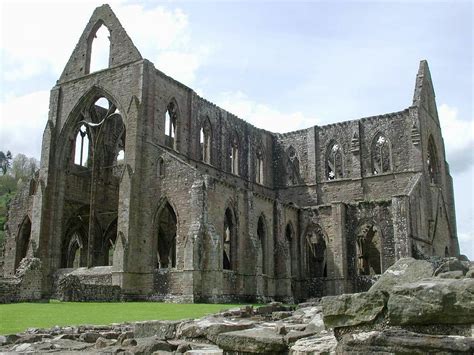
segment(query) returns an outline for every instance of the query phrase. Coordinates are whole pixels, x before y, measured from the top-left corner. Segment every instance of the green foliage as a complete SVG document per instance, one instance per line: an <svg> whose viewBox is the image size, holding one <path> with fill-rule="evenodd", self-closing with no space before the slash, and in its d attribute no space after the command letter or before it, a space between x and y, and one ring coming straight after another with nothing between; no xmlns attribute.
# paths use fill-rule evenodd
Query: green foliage
<svg viewBox="0 0 474 355"><path fill-rule="evenodd" d="M37 328L49 328L57 325L61 326L87 324L108 324L116 322L151 320L174 320L190 318L197 318L226 309L236 307L236 305L225 304L175 304L150 302L98 303L82 303L53 301L49 303L27 303L5 304L0 305L0 334L7 334L20 332L32 327Z"/></svg>

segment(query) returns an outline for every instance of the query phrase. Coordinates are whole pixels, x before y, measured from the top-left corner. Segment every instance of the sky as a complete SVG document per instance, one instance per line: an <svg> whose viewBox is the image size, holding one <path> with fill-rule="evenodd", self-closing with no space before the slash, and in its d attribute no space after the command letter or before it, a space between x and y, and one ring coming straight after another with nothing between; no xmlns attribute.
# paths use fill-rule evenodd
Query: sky
<svg viewBox="0 0 474 355"><path fill-rule="evenodd" d="M434 86L447 157L454 181L458 235L462 253L474 260L474 189L473 50L473 6L471 1L304 1L108 1L142 56L155 63L155 67L192 88L200 95L257 126L277 133L402 110L411 106L416 75L420 60L428 60ZM42 133L47 120L49 93L62 71L94 9L103 3L95 1L0 1L0 150L40 157Z"/></svg>

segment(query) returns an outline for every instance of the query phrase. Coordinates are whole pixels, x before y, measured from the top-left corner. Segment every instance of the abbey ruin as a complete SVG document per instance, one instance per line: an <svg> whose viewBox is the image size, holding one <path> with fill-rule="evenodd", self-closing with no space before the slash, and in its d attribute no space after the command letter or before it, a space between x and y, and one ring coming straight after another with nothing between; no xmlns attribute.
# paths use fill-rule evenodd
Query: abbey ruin
<svg viewBox="0 0 474 355"><path fill-rule="evenodd" d="M288 301L367 290L374 275L380 274L402 257L459 256L452 181L447 163L428 64L422 60L416 79L413 102L409 107L397 112L279 134L257 128L200 97L191 89L156 69L153 63L143 58L107 4L95 10L56 85L51 91L49 115L43 137L40 171L12 202L8 217L3 278L18 278L30 259L39 260L33 281L16 288L34 288L34 297L51 297L57 293L62 281L73 274L81 285L84 299L160 300L182 302L213 302L267 300ZM95 34L104 25L110 34L109 67L91 73L90 62Z"/></svg>

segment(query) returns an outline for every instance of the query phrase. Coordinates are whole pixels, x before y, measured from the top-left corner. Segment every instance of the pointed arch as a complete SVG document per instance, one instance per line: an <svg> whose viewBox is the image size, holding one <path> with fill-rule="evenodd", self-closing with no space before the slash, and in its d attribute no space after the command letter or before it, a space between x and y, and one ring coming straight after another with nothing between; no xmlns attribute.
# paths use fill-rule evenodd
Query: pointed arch
<svg viewBox="0 0 474 355"><path fill-rule="evenodd" d="M85 68L85 74L87 74L108 68L110 64L110 49L111 45L110 40L110 29L106 26L102 20L98 20L93 27L91 31L87 40L87 50Z"/></svg>
<svg viewBox="0 0 474 355"><path fill-rule="evenodd" d="M165 134L165 145L172 149L177 150L178 131L179 119L179 112L178 105L175 99L173 98L169 100L169 101L166 107L165 116L164 132Z"/></svg>
<svg viewBox="0 0 474 355"><path fill-rule="evenodd" d="M62 257L61 266L64 268L74 268L87 266L88 250L88 221L86 218L82 218L82 215L87 215L88 211L88 206L84 206L76 211L76 216L71 218L68 222L62 243Z"/></svg>
<svg viewBox="0 0 474 355"><path fill-rule="evenodd" d="M316 277L327 277L327 250L328 240L326 235L322 228L319 224L312 224L307 227L305 234L306 254L306 271L309 277L313 278Z"/></svg>
<svg viewBox="0 0 474 355"><path fill-rule="evenodd" d="M430 135L428 141L428 147L426 165L427 163L427 168L431 184L440 184L440 169L436 145L434 139L432 135Z"/></svg>
<svg viewBox="0 0 474 355"><path fill-rule="evenodd" d="M259 184L264 184L264 180L265 162L264 158L265 156L265 151L262 142L258 142L256 146L255 157L255 182Z"/></svg>
<svg viewBox="0 0 474 355"><path fill-rule="evenodd" d="M199 135L199 143L200 159L207 164L211 164L212 144L212 133L213 135L212 125L209 118L207 116L202 120Z"/></svg>
<svg viewBox="0 0 474 355"><path fill-rule="evenodd" d="M287 159L286 163L286 167L287 185L296 185L300 183L300 163L296 149L291 145L287 148L286 153Z"/></svg>
<svg viewBox="0 0 474 355"><path fill-rule="evenodd" d="M384 173L392 171L392 159L391 144L389 140L385 135L380 132L378 132L372 140L371 147L372 174L375 175Z"/></svg>
<svg viewBox="0 0 474 355"><path fill-rule="evenodd" d="M268 236L268 232L266 219L264 214L262 213L258 219L257 228L257 235L259 242L260 249L260 253L261 259L260 257L261 272L263 275L267 275L269 270L268 259L268 252L267 248Z"/></svg>
<svg viewBox="0 0 474 355"><path fill-rule="evenodd" d="M24 218L19 228L16 243L15 267L15 271L17 269L22 259L27 256L31 238L31 221L28 215L24 217Z"/></svg>
<svg viewBox="0 0 474 355"><path fill-rule="evenodd" d="M113 265L113 256L117 239L118 222L118 218L116 216L109 224L106 229L104 233L103 245L104 265L109 265L109 266Z"/></svg>
<svg viewBox="0 0 474 355"><path fill-rule="evenodd" d="M358 227L356 234L357 265L357 270L359 275L374 275L382 273L382 236L379 228L374 222L364 222Z"/></svg>
<svg viewBox="0 0 474 355"><path fill-rule="evenodd" d="M328 146L326 150L326 176L327 180L332 180L339 179L344 177L344 156L343 152L342 145L336 141L332 140Z"/></svg>
<svg viewBox="0 0 474 355"><path fill-rule="evenodd" d="M178 217L175 210L167 198L162 198L156 213L154 224L155 226L154 231L156 243L154 243L156 249L155 253L157 262L157 268L175 268L177 265L177 245Z"/></svg>
<svg viewBox="0 0 474 355"><path fill-rule="evenodd" d="M230 135L230 153L229 158L230 172L235 175L239 175L239 158L240 142L240 138L237 132L233 131Z"/></svg>
<svg viewBox="0 0 474 355"><path fill-rule="evenodd" d="M237 231L237 226L234 209L230 206L228 206L225 211L224 217L223 234L222 244L223 246L222 261L223 269L231 270L235 268L236 263Z"/></svg>

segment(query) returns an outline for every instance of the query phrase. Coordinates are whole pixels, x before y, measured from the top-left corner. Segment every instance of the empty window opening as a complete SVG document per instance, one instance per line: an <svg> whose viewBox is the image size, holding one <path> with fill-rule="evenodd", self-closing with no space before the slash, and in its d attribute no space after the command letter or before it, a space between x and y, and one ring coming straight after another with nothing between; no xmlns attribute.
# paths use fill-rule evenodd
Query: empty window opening
<svg viewBox="0 0 474 355"><path fill-rule="evenodd" d="M372 275L381 274L381 240L379 231L374 225L364 225L357 234L357 253L358 263L357 267L359 275Z"/></svg>
<svg viewBox="0 0 474 355"><path fill-rule="evenodd" d="M239 148L238 139L234 137L231 144L230 159L231 174L239 175Z"/></svg>
<svg viewBox="0 0 474 355"><path fill-rule="evenodd" d="M83 241L79 232L75 232L72 236L69 242L67 251L67 255L66 268L72 268L85 267L87 264L87 248L85 248Z"/></svg>
<svg viewBox="0 0 474 355"><path fill-rule="evenodd" d="M227 208L225 212L224 224L223 245L223 269L232 270L232 265L233 259L232 257L233 249L232 245L235 244L235 224L233 218L233 214L230 208Z"/></svg>
<svg viewBox="0 0 474 355"><path fill-rule="evenodd" d="M285 235L288 246L289 265L289 269L290 275L294 274L293 264L294 260L294 248L293 243L294 235L293 228L291 224L292 223L288 223L285 229Z"/></svg>
<svg viewBox="0 0 474 355"><path fill-rule="evenodd" d="M450 256L449 251L449 249L446 245L445 250L445 257L449 257Z"/></svg>
<svg viewBox="0 0 474 355"><path fill-rule="evenodd" d="M159 177L164 178L165 176L165 163L163 158L159 158L158 163L157 172Z"/></svg>
<svg viewBox="0 0 474 355"><path fill-rule="evenodd" d="M345 177L344 176L343 169L343 154L341 145L337 143L333 143L333 144L329 146L326 156L326 176L328 180L333 180Z"/></svg>
<svg viewBox="0 0 474 355"><path fill-rule="evenodd" d="M177 217L171 205L167 202L161 211L158 217L158 268L165 268L176 267L176 246L177 224Z"/></svg>
<svg viewBox="0 0 474 355"><path fill-rule="evenodd" d="M176 144L177 122L177 110L176 106L173 102L168 105L167 110L165 114L165 145L173 149L176 149Z"/></svg>
<svg viewBox="0 0 474 355"><path fill-rule="evenodd" d="M90 56L89 73L91 73L108 68L109 67L110 51L110 33L105 25L101 25L95 33L90 46Z"/></svg>
<svg viewBox="0 0 474 355"><path fill-rule="evenodd" d="M427 167L429 175L430 181L433 184L439 184L439 163L437 155L437 150L432 136L430 136L429 139L428 146L427 163Z"/></svg>
<svg viewBox="0 0 474 355"><path fill-rule="evenodd" d="M208 119L206 119L203 125L200 130L200 148L201 160L206 163L210 164L211 162L211 142L212 132L210 123Z"/></svg>
<svg viewBox="0 0 474 355"><path fill-rule="evenodd" d="M262 274L266 275L268 272L268 267L267 263L268 263L266 252L267 253L266 247L267 235L266 225L265 220L263 216L260 216L258 220L257 231L257 235L260 242L261 265Z"/></svg>
<svg viewBox="0 0 474 355"><path fill-rule="evenodd" d="M117 154L116 160L118 161L116 162L123 162L123 161L125 158L125 152L122 148Z"/></svg>
<svg viewBox="0 0 474 355"><path fill-rule="evenodd" d="M391 153L391 146L389 141L383 134L377 134L372 143L371 151L372 161L372 173L375 175L388 172L392 170Z"/></svg>
<svg viewBox="0 0 474 355"><path fill-rule="evenodd" d="M300 168L299 161L296 150L293 146L290 146L287 150L287 161L286 168L287 184L290 185L296 185L300 183Z"/></svg>
<svg viewBox="0 0 474 355"><path fill-rule="evenodd" d="M306 236L307 262L307 269L309 276L313 278L318 277L327 277L327 244L326 239L319 225L309 229L309 231Z"/></svg>
<svg viewBox="0 0 474 355"><path fill-rule="evenodd" d="M81 125L78 132L76 136L75 145L74 164L85 167L88 166L89 150L89 136L86 129L85 125Z"/></svg>
<svg viewBox="0 0 474 355"><path fill-rule="evenodd" d="M264 170L263 153L261 149L258 149L256 155L256 182L260 184L263 184L264 182Z"/></svg>
<svg viewBox="0 0 474 355"><path fill-rule="evenodd" d="M31 237L31 222L29 217L27 215L23 221L19 230L17 239L16 248L15 266L15 270L17 269L22 259L26 257L27 255Z"/></svg>

